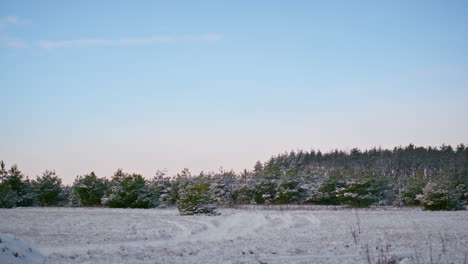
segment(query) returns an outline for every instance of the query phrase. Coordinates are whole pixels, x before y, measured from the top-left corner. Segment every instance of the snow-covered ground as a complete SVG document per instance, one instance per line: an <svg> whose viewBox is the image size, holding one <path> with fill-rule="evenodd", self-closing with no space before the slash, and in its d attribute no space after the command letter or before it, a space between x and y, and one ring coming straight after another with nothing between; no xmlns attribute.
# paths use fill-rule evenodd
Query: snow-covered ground
<svg viewBox="0 0 468 264"><path fill-rule="evenodd" d="M177 209L148 209L68 208L17 208L13 209L0 209L0 232L14 235L27 241L49 258L49 263L368 263L368 256L373 263L377 259L392 256L402 263L430 263L431 255L434 263L464 263L468 250L468 211L450 212L434 212L422 211L416 208L397 209L393 208L368 210L281 210L221 209L221 216L179 216Z"/></svg>
<svg viewBox="0 0 468 264"><path fill-rule="evenodd" d="M18 238L12 235L0 233L0 264L21 264L25 263L34 264L42 264L47 263L47 257L46 257L35 250L32 246Z"/></svg>

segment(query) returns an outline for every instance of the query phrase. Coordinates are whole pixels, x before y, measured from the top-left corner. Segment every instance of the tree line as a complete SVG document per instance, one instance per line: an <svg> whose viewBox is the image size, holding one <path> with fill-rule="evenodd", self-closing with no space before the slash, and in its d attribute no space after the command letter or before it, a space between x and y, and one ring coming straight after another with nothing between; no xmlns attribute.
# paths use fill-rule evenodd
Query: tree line
<svg viewBox="0 0 468 264"><path fill-rule="evenodd" d="M20 206L105 206L113 208L149 208L177 206L182 214L203 213L213 213L217 206L227 207L245 204L310 204L343 205L355 207L364 207L374 205L421 206L429 210L461 210L468 200L468 148L461 144L454 148L449 145L443 145L439 147L419 147L412 145L390 149L374 148L362 151L356 148L349 151L335 150L324 153L320 151L294 151L273 156L266 162L257 161L252 170L245 170L240 173L232 171L204 172L194 175L186 168L172 177L159 170L152 179L146 179L138 173L127 173L119 169L109 178L96 176L94 172L76 177L72 186L64 186L59 176L53 171L47 171L33 180L29 179L14 165L7 169L4 163L0 161L0 207L8 208Z"/></svg>

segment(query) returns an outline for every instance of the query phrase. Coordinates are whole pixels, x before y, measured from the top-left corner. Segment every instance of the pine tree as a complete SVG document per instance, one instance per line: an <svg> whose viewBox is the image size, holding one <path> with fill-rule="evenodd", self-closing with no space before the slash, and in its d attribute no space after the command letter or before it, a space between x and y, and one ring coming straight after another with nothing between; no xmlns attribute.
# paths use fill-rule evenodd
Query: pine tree
<svg viewBox="0 0 468 264"><path fill-rule="evenodd" d="M46 170L42 176L38 176L37 179L33 183L34 189L37 195L38 199L40 205L45 206L56 206L66 199L65 193L63 191L62 186L62 182L61 178L56 175L55 171L50 171Z"/></svg>
<svg viewBox="0 0 468 264"><path fill-rule="evenodd" d="M97 206L101 205L101 201L107 190L107 180L104 178L98 178L93 171L92 173L82 176L77 176L73 185L73 193L78 200L77 202L82 206Z"/></svg>
<svg viewBox="0 0 468 264"><path fill-rule="evenodd" d="M177 204L177 207L181 215L208 214L212 215L216 215L216 206L210 188L210 181L203 177L198 177L193 179L189 182L187 186L181 190L180 197Z"/></svg>
<svg viewBox="0 0 468 264"><path fill-rule="evenodd" d="M105 204L113 208L152 208L157 206L158 200L155 193L149 189L144 178L139 174L132 174L124 173L120 168L114 175L110 183L110 187L108 192L108 196L105 200Z"/></svg>

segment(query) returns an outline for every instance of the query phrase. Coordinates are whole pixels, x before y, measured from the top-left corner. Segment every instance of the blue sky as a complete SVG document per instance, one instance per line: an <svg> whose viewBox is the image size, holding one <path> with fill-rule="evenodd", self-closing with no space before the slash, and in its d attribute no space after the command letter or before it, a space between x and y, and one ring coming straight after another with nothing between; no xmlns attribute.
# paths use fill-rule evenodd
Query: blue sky
<svg viewBox="0 0 468 264"><path fill-rule="evenodd" d="M47 169L54 169L70 184L76 175L95 170L99 176L110 176L117 168L151 177L157 169L167 168L172 174L186 167L194 171L251 168L256 160L267 160L271 155L297 149L368 148L374 146L390 147L409 144L432 145L468 143L468 3L464 1L134 1L1 1L0 6L0 90L2 101L0 112L2 118L0 157L9 164L17 163L27 174L33 177Z"/></svg>

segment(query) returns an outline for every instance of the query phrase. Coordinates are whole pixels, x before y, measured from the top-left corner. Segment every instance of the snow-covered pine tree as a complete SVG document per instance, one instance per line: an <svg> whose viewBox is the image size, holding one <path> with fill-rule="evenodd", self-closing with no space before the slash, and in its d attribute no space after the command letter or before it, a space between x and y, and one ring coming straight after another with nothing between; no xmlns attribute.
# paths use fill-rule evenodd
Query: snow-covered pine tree
<svg viewBox="0 0 468 264"><path fill-rule="evenodd" d="M10 170L6 170L4 162L0 160L0 208L10 208L18 206L32 206L37 204L37 198L35 193L32 189L31 183L29 179L23 175L16 165L13 165Z"/></svg>
<svg viewBox="0 0 468 264"><path fill-rule="evenodd" d="M148 186L152 192L154 192L158 198L158 207L163 208L170 206L174 204L174 200L172 196L172 188L173 182L171 178L165 175L168 173L165 171L157 171L155 177L148 182Z"/></svg>
<svg viewBox="0 0 468 264"><path fill-rule="evenodd" d="M45 206L57 206L62 202L67 199L66 195L63 191L62 181L60 177L56 175L55 171L50 171L46 170L42 176L38 176L36 180L33 183L34 189L37 194L38 200L40 205Z"/></svg>
<svg viewBox="0 0 468 264"><path fill-rule="evenodd" d="M114 175L110 183L110 188L108 192L108 195L105 199L105 204L110 207L115 208L152 208L158 205L158 200L154 192L153 192L147 187L145 179L141 175L124 173L120 168Z"/></svg>
<svg viewBox="0 0 468 264"><path fill-rule="evenodd" d="M177 207L181 215L207 214L212 215L217 215L216 208L217 208L214 200L212 194L210 187L210 181L206 178L202 176L200 177L192 178L184 188L180 189L180 195L179 199L177 203Z"/></svg>
<svg viewBox="0 0 468 264"><path fill-rule="evenodd" d="M210 187L213 198L218 206L232 206L234 202L233 199L233 189L236 182L236 175L233 171L229 171L219 170L221 172L210 175L211 181Z"/></svg>
<svg viewBox="0 0 468 264"><path fill-rule="evenodd" d="M420 201L421 206L426 210L461 210L463 207L460 197L459 191L458 193L456 188L451 188L450 184L446 182L442 181L437 182L433 181L429 181L426 185L423 190L423 194L417 195L416 199Z"/></svg>
<svg viewBox="0 0 468 264"><path fill-rule="evenodd" d="M75 205L77 203L81 206L97 206L101 205L101 199L105 194L107 190L107 180L104 178L98 178L93 171L89 174L82 176L77 176L74 183L72 188L72 192L74 196L73 198L80 201L74 201Z"/></svg>

